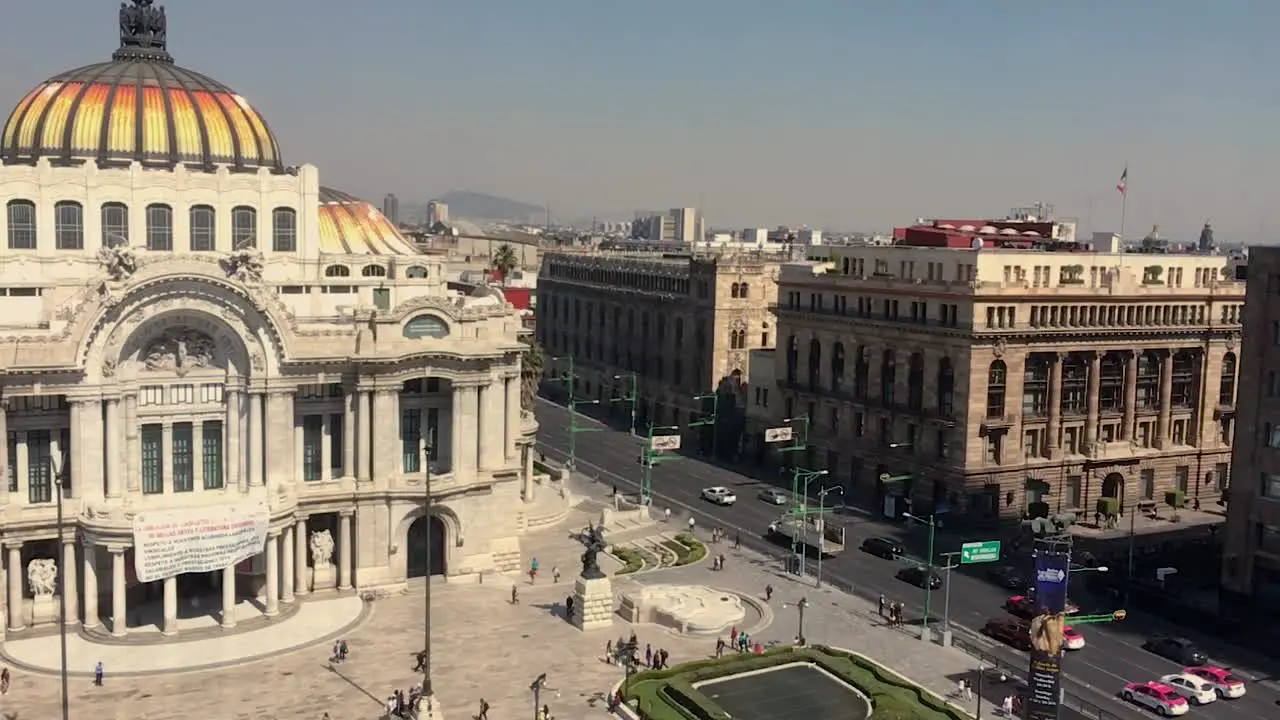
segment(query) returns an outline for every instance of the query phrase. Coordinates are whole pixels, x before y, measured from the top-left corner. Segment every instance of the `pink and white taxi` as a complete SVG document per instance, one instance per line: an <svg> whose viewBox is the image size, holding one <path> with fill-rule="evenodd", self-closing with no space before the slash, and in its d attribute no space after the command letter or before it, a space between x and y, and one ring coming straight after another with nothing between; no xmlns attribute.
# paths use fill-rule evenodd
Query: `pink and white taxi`
<svg viewBox="0 0 1280 720"><path fill-rule="evenodd" d="M1176 716L1186 714L1190 708L1189 702L1173 688L1160 682L1150 681L1139 683L1127 683L1121 694L1124 700L1148 708L1163 716Z"/></svg>
<svg viewBox="0 0 1280 720"><path fill-rule="evenodd" d="M1232 699L1243 697L1246 693L1246 687L1244 681L1233 675L1229 669L1216 666L1186 667L1183 672L1201 679L1209 683L1213 688L1217 696L1224 699Z"/></svg>

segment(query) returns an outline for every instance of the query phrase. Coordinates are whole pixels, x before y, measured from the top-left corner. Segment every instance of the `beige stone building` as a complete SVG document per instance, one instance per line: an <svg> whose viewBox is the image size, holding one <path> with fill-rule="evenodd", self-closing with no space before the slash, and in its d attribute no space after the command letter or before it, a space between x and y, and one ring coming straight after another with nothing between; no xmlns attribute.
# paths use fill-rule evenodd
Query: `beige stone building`
<svg viewBox="0 0 1280 720"><path fill-rule="evenodd" d="M1040 250L970 249L970 238L960 248L905 246L832 248L828 262L784 265L779 285L777 376L785 397L773 403L774 417L809 416L813 449L807 461L845 480L852 494L883 504L887 513L900 513L909 497L917 512L948 511L973 518L1020 517L1031 502L1045 502L1052 514L1075 512L1092 519L1099 497L1116 497L1129 506L1144 499L1163 503L1165 490L1183 489L1189 504L1217 502L1229 472L1243 286L1226 272L1227 260L1221 256L1092 252L1078 246L1051 244ZM881 474L912 479L881 484Z"/></svg>
<svg viewBox="0 0 1280 720"><path fill-rule="evenodd" d="M121 46L110 61L54 76L19 100L0 135L0 299L4 305L0 329L0 469L0 527L4 553L4 612L9 636L54 621L55 595L67 588L67 619L92 632L125 635L140 603L162 607L164 632L176 632L178 617L209 612L231 627L240 602L257 599L268 616L286 611L299 595L330 589L394 587L428 571L458 577L518 567L525 508L533 498L530 450L537 424L520 406L520 318L496 297L460 297L446 291L441 262L419 254L370 204L321 186L315 166L285 167L276 139L245 99L205 76L178 67L166 50L160 10L141 4L121 8ZM431 518L424 517L424 480L429 471L436 503Z"/></svg>
<svg viewBox="0 0 1280 720"><path fill-rule="evenodd" d="M638 426L651 422L660 425L683 425L711 409L708 401L694 398L720 391L720 437L736 439L739 434L750 350L774 345L776 334L771 306L776 302L777 259L754 252L729 252L699 255L602 251L580 252L563 251L544 254L539 280L537 334L548 356L546 376L557 377L565 373L572 358L578 396L626 411L625 404L609 401L629 394L632 372L636 377Z"/></svg>
<svg viewBox="0 0 1280 720"><path fill-rule="evenodd" d="M1223 601L1273 615L1280 606L1280 249L1272 247L1251 247L1247 267L1247 297L1240 362L1241 376L1252 379L1238 399L1237 441L1233 449L1233 472L1224 537Z"/></svg>

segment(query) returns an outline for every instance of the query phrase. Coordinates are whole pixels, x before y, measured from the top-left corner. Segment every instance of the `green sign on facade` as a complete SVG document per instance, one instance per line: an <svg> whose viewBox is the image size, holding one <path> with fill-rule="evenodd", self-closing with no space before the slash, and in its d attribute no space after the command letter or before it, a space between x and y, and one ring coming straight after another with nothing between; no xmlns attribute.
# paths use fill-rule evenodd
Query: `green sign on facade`
<svg viewBox="0 0 1280 720"><path fill-rule="evenodd" d="M960 560L961 564L969 564L993 562L1000 560L1001 550L1001 541L996 540L965 543L961 547Z"/></svg>

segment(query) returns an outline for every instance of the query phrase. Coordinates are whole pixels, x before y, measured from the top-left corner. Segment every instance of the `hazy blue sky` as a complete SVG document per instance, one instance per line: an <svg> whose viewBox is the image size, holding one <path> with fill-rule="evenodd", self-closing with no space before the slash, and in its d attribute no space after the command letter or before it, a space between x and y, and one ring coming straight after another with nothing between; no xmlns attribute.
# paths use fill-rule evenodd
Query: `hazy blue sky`
<svg viewBox="0 0 1280 720"><path fill-rule="evenodd" d="M181 65L205 72L238 90L267 116L289 163L317 163L325 183L377 200L388 190L414 201L450 189L474 189L551 206L560 215L702 204L712 226L798 224L879 230L923 216L999 215L1012 206L1047 200L1095 231L1119 226L1120 202L1114 186L1127 159L1130 169L1128 233L1141 235L1156 221L1167 234L1193 239L1202 221L1211 217L1222 239L1269 240L1280 224L1268 216L1280 186L1279 2L1275 0L812 0L788 3L758 0L257 0L170 0L170 48ZM117 44L117 3L110 0L5 3L0 26L0 93L15 103L30 86L61 70L106 59Z"/></svg>

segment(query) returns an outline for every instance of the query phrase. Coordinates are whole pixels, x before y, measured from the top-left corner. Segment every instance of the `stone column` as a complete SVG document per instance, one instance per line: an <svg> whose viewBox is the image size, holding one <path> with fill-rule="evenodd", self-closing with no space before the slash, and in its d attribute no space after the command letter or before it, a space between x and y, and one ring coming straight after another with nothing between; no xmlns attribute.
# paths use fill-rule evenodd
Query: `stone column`
<svg viewBox="0 0 1280 720"><path fill-rule="evenodd" d="M358 414L357 455L356 476L358 481L365 482L370 481L371 461L372 419L370 391L360 390L358 394L358 401L359 407Z"/></svg>
<svg viewBox="0 0 1280 720"><path fill-rule="evenodd" d="M222 609L221 626L225 629L235 628L236 624L236 578L235 565L230 565L223 568L223 575L221 584L222 600Z"/></svg>
<svg viewBox="0 0 1280 720"><path fill-rule="evenodd" d="M1061 420L1061 391L1064 354L1056 353L1051 356L1050 375L1048 393L1048 401L1049 405L1045 447L1046 451L1045 456L1051 458L1058 455Z"/></svg>
<svg viewBox="0 0 1280 720"><path fill-rule="evenodd" d="M307 547L307 518L299 518L296 523L294 534L295 541L294 548L295 593L300 596L308 594L309 590L308 584Z"/></svg>
<svg viewBox="0 0 1280 720"><path fill-rule="evenodd" d="M23 580L25 569L22 565L21 554L21 543L15 544L6 544L7 556L6 568L8 581L8 627L11 632L24 629L23 618Z"/></svg>
<svg viewBox="0 0 1280 720"><path fill-rule="evenodd" d="M70 489L70 498L77 499L82 496L82 485L89 479L85 470L84 453L88 444L86 434L84 430L85 420L89 415L87 409L88 401L74 400L69 403L69 448L61 448L61 451L68 454ZM73 621L76 616L73 612L70 617ZM7 446L7 434L4 438ZM74 586L68 581L68 585Z"/></svg>
<svg viewBox="0 0 1280 720"><path fill-rule="evenodd" d="M249 434L249 462L248 483L249 487L259 487L265 485L264 474L264 405L265 399L262 392L250 392L249 397L249 420L247 430Z"/></svg>
<svg viewBox="0 0 1280 720"><path fill-rule="evenodd" d="M162 484L161 493L166 494L173 493L173 443L172 439L173 423L172 419L164 419L162 423L162 442L161 446L162 478Z"/></svg>
<svg viewBox="0 0 1280 720"><path fill-rule="evenodd" d="M126 577L125 558L125 548L109 548L112 558L112 629L111 634L116 637L124 637L127 633Z"/></svg>
<svg viewBox="0 0 1280 720"><path fill-rule="evenodd" d="M59 588L59 592L65 594L64 611L64 622L70 625L78 622L79 612L79 602L77 592L78 584L76 576L77 567L76 548L76 541L73 530L71 536L62 538L62 566L64 574L63 582L64 586Z"/></svg>
<svg viewBox="0 0 1280 720"><path fill-rule="evenodd" d="M531 502L535 499L536 485L534 482L534 449L530 446L526 446L523 450L523 476L522 480L524 491L523 495L526 502Z"/></svg>
<svg viewBox="0 0 1280 720"><path fill-rule="evenodd" d="M289 391L273 391L267 399L267 413L269 417L266 421L267 435L267 481L292 482L298 478L300 467L297 456L301 449L294 429L297 425L293 392Z"/></svg>
<svg viewBox="0 0 1280 720"><path fill-rule="evenodd" d="M509 462L519 457L518 444L522 414L520 377L516 375L505 379L505 455Z"/></svg>
<svg viewBox="0 0 1280 720"><path fill-rule="evenodd" d="M332 431L331 414L326 411L321 416L321 481L326 482L332 480L332 469L330 459L332 455Z"/></svg>
<svg viewBox="0 0 1280 720"><path fill-rule="evenodd" d="M241 447L241 420L240 403L241 393L236 390L227 390L225 396L227 417L224 459L224 469L227 487L235 487L241 492L247 492L248 487L247 478L242 477L240 469L243 463Z"/></svg>
<svg viewBox="0 0 1280 720"><path fill-rule="evenodd" d="M1172 381L1173 351L1163 351L1161 359L1160 374L1160 405L1157 423L1157 447L1163 450L1171 446Z"/></svg>
<svg viewBox="0 0 1280 720"><path fill-rule="evenodd" d="M108 498L119 498L122 493L121 483L122 441L120 410L120 401L118 397L107 398L105 426L106 447L104 457L106 465L106 493Z"/></svg>
<svg viewBox="0 0 1280 720"><path fill-rule="evenodd" d="M400 467L399 426L398 394L392 390L380 389L373 394L372 426L373 430L371 442L373 451L372 464L372 480L377 481L384 481Z"/></svg>
<svg viewBox="0 0 1280 720"><path fill-rule="evenodd" d="M87 629L95 628L101 625L98 606L99 596L98 580L96 560L97 556L96 546L91 541L85 541L82 545L83 565L83 603L84 613L83 626Z"/></svg>
<svg viewBox="0 0 1280 720"><path fill-rule="evenodd" d="M478 438L477 448L478 456L478 467L486 471L501 467L504 463L503 455L505 451L503 441L505 421L505 414L500 410L504 401L504 393L500 380L482 385L479 389L477 420Z"/></svg>
<svg viewBox="0 0 1280 720"><path fill-rule="evenodd" d="M177 580L176 575L163 579L163 619L162 634L172 635L177 633L177 614L178 610L177 589Z"/></svg>
<svg viewBox="0 0 1280 720"><path fill-rule="evenodd" d="M1125 367L1124 402L1123 424L1121 434L1124 440L1130 441L1134 440L1134 426L1135 422L1137 386L1136 386L1139 350L1131 350L1126 358Z"/></svg>
<svg viewBox="0 0 1280 720"><path fill-rule="evenodd" d="M265 615L269 617L279 614L279 583L280 579L278 531L271 531L268 536L265 552L266 560L266 606Z"/></svg>
<svg viewBox="0 0 1280 720"><path fill-rule="evenodd" d="M125 396L124 426L126 482L127 490L131 493L139 493L140 472L140 445L139 428L137 420L137 394L130 394Z"/></svg>
<svg viewBox="0 0 1280 720"><path fill-rule="evenodd" d="M17 430L15 434L16 446L15 471L17 476L15 479L16 497L11 497L11 502L21 505L27 505L29 498L28 485L30 464L29 459L29 448L27 442L27 435L25 431Z"/></svg>
<svg viewBox="0 0 1280 720"><path fill-rule="evenodd" d="M456 477L461 469L461 463L464 453L464 444L467 439L461 430L463 425L462 415L464 404L464 387L454 380L452 387L452 401L449 430L450 436L449 469Z"/></svg>
<svg viewBox="0 0 1280 720"><path fill-rule="evenodd" d="M455 436L453 440L454 447L458 452L452 467L456 477L470 479L475 477L478 461L479 438L478 415L479 395L477 386L462 385L455 388L453 415Z"/></svg>
<svg viewBox="0 0 1280 720"><path fill-rule="evenodd" d="M9 492L10 482L9 473L7 411L8 400L0 398L0 505L7 504L9 500Z"/></svg>
<svg viewBox="0 0 1280 720"><path fill-rule="evenodd" d="M356 396L354 391L348 390L344 396L344 409L342 431L343 477L355 477L355 462L356 410ZM306 535L304 534L299 537L305 540Z"/></svg>
<svg viewBox="0 0 1280 720"><path fill-rule="evenodd" d="M1085 448L1086 452L1095 447L1098 441L1098 431L1100 406L1100 363L1102 356L1102 352L1096 351L1091 354L1088 373L1087 400L1087 411L1085 429Z"/></svg>
<svg viewBox="0 0 1280 720"><path fill-rule="evenodd" d="M291 526L283 530L283 539L281 553L283 567L281 573L282 587L281 598L284 603L293 603L295 598L294 589L295 574L294 565L294 530Z"/></svg>
<svg viewBox="0 0 1280 720"><path fill-rule="evenodd" d="M352 588L352 569L353 565L352 538L352 514L344 511L340 515L339 538L339 590L348 590Z"/></svg>

